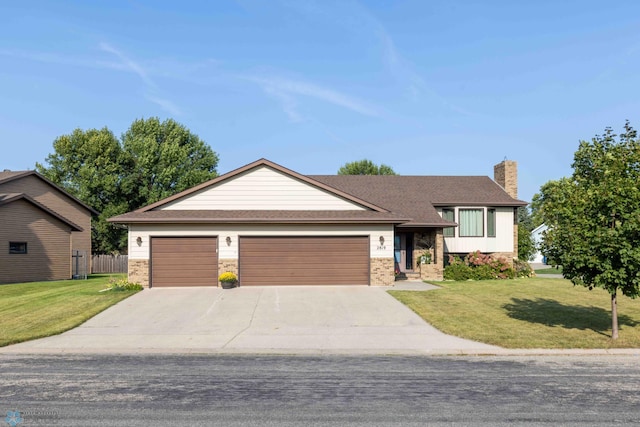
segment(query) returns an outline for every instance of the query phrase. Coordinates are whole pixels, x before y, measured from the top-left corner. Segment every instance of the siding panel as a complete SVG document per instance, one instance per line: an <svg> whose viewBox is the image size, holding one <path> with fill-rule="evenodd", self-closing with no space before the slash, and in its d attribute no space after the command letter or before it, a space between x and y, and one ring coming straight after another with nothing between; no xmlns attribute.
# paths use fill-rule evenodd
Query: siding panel
<svg viewBox="0 0 640 427"><path fill-rule="evenodd" d="M24 200L19 200L0 207L0 283L11 283L37 281L70 279L71 275L71 233L69 227L56 218L52 217ZM9 254L9 245L10 241L27 242L27 254Z"/></svg>
<svg viewBox="0 0 640 427"><path fill-rule="evenodd" d="M56 188L43 181L39 178L33 175L29 175L1 184L0 185L0 193L23 193L28 195L40 203L46 206L60 215L83 228L82 232L72 232L72 249L82 250L91 256L91 213L85 208Z"/></svg>
<svg viewBox="0 0 640 427"><path fill-rule="evenodd" d="M159 209L166 210L199 210L203 209L242 210L366 210L363 207L318 188L266 167L262 167L251 171L215 186L163 206Z"/></svg>

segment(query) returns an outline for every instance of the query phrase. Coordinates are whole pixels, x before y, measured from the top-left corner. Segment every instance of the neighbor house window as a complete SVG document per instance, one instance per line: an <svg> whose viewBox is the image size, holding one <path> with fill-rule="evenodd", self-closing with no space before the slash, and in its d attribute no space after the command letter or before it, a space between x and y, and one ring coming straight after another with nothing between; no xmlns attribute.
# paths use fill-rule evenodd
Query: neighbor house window
<svg viewBox="0 0 640 427"><path fill-rule="evenodd" d="M484 235L483 224L483 209L459 209L459 237L481 237Z"/></svg>
<svg viewBox="0 0 640 427"><path fill-rule="evenodd" d="M453 222L455 221L454 216L454 210L452 209L443 209L442 211L442 215L443 219L449 221ZM453 227L448 227L443 229L443 236L446 237L455 237L455 228Z"/></svg>
<svg viewBox="0 0 640 427"><path fill-rule="evenodd" d="M27 243L25 242L9 242L9 253L12 254L26 254L27 252Z"/></svg>
<svg viewBox="0 0 640 427"><path fill-rule="evenodd" d="M494 209L488 209L487 212L487 236L490 237L496 237L496 210Z"/></svg>

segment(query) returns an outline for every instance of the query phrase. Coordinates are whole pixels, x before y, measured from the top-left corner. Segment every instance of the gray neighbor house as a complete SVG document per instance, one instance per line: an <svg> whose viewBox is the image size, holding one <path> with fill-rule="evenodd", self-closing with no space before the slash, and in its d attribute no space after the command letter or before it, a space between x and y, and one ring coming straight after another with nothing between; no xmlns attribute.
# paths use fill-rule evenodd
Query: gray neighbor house
<svg viewBox="0 0 640 427"><path fill-rule="evenodd" d="M448 255L478 251L511 259L517 258L517 208L528 203L517 199L517 163L506 159L494 167L494 179L484 176L422 176L304 175L265 159L261 159L146 207L108 219L112 222L128 226L129 279L149 287L176 286L218 286L218 274L228 271L238 274L241 286L298 285L357 285L390 286L399 276L422 279L441 280Z"/></svg>

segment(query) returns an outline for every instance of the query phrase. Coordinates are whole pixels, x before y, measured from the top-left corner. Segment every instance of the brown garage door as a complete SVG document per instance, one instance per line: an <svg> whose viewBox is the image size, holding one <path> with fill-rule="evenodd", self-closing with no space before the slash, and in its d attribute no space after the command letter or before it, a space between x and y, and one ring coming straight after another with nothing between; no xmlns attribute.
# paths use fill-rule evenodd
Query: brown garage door
<svg viewBox="0 0 640 427"><path fill-rule="evenodd" d="M239 252L240 286L270 285L369 285L369 237L241 237L239 243Z"/></svg>
<svg viewBox="0 0 640 427"><path fill-rule="evenodd" d="M218 269L217 244L217 237L151 237L151 287L179 286L217 286Z"/></svg>

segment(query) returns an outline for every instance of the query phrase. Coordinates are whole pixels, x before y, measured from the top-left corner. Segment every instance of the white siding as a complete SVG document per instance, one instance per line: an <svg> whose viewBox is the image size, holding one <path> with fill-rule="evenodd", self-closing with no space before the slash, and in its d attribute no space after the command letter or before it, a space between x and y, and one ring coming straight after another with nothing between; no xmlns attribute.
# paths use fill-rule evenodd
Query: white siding
<svg viewBox="0 0 640 427"><path fill-rule="evenodd" d="M365 210L365 208L277 171L267 167L260 167L209 188L170 203L159 208L163 210Z"/></svg>
<svg viewBox="0 0 640 427"><path fill-rule="evenodd" d="M513 234L514 213L512 207L496 208L496 237L486 237L487 231L487 207L482 207L484 210L484 233L485 237L458 237L459 231L457 226L455 230L455 237L444 237L444 248L445 252L454 253L467 253L479 250L486 253L497 252L512 252L514 247ZM478 207L461 207L455 207L455 221L458 222L459 217L458 210L467 208L472 209L477 209ZM438 211L441 216L443 211L440 207Z"/></svg>
<svg viewBox="0 0 640 427"><path fill-rule="evenodd" d="M218 252L219 259L238 259L238 244L239 236L366 236L370 236L370 257L375 258L393 258L393 225L265 225L190 225L186 224L164 225L131 224L129 228L129 259L149 259L149 244L151 236L217 236L219 247ZM380 245L380 236L384 237L384 244ZM232 240L229 246L226 242L227 236ZM137 237L141 237L141 245L137 243Z"/></svg>

